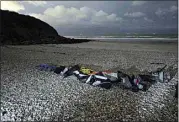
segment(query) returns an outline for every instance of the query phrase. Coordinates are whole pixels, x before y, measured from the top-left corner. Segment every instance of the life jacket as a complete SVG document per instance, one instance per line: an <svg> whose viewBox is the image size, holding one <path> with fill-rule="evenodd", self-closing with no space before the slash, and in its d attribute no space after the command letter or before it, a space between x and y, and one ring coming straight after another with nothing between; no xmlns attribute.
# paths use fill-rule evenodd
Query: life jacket
<svg viewBox="0 0 179 122"><path fill-rule="evenodd" d="M89 74L87 75L94 73L94 70L88 68L82 67L80 67L80 71L85 74Z"/></svg>

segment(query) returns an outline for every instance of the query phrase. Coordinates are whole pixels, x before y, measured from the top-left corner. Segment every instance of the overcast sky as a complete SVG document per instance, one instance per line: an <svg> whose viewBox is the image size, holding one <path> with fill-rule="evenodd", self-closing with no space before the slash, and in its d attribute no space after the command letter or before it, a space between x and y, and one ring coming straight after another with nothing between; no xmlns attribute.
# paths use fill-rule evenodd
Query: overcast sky
<svg viewBox="0 0 179 122"><path fill-rule="evenodd" d="M1 9L15 11L22 14L30 15L34 17L38 18L46 22L52 26L57 30L60 35L78 35L81 33L85 35L89 34L98 33L102 34L111 33L111 34L115 33L119 33L125 30L125 32L134 32L138 30L144 30L150 32L157 32L157 30L162 30L170 32L176 32L178 25L178 5L177 1L1 1Z"/></svg>

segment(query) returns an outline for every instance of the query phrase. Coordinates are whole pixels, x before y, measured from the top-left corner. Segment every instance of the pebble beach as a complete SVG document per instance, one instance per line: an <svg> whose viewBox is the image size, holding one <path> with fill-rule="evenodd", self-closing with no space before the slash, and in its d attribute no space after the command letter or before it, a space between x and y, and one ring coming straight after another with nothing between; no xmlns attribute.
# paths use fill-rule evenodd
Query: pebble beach
<svg viewBox="0 0 179 122"><path fill-rule="evenodd" d="M162 63L167 64L168 67L172 65L178 68L178 43L176 42L169 43L165 42L159 43L151 43L147 42L143 43L139 42L126 42L93 41L77 44L51 44L29 45L19 45L13 46L11 45L1 46L1 120L4 121L131 121L178 121L178 100L174 98L175 88L178 78L178 74L174 75L174 77L170 82L164 83L160 83L158 82L151 86L147 92L140 91L136 93L126 89L122 89L119 85L115 85L110 89L106 90L101 88L88 85L79 81L73 75L64 79L59 75L52 72L42 71L37 70L35 66L44 63L50 63L50 64L70 66L77 64L85 66L97 71L110 70L114 72L127 69L138 70L138 72L155 70L163 65L150 64L153 63Z"/></svg>

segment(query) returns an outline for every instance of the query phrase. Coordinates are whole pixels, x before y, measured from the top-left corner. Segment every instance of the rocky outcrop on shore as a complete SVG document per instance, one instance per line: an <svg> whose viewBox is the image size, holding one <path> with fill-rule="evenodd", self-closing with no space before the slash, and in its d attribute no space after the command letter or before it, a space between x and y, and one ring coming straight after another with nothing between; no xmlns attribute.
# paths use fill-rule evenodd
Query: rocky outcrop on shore
<svg viewBox="0 0 179 122"><path fill-rule="evenodd" d="M57 31L51 26L48 24L38 19L27 15L23 15L18 13L4 10L0 10L1 20L1 35L0 33L1 40L1 44L4 45L9 44L13 45L28 44L55 44L74 43L87 42L91 40L79 39L72 39L66 38L62 36L58 35Z"/></svg>

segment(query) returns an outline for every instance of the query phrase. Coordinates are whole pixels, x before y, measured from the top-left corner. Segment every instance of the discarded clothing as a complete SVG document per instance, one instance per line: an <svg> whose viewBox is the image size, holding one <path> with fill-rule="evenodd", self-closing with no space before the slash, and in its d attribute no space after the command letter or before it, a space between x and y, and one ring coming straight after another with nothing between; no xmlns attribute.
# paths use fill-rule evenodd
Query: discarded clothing
<svg viewBox="0 0 179 122"><path fill-rule="evenodd" d="M98 75L90 75L86 81L86 83L94 86L97 86L108 89L111 88L112 85L110 81L107 77Z"/></svg>
<svg viewBox="0 0 179 122"><path fill-rule="evenodd" d="M70 67L63 75L65 79L67 77L73 75L73 72L80 69L81 68L77 65L76 65L72 67Z"/></svg>
<svg viewBox="0 0 179 122"><path fill-rule="evenodd" d="M155 71L151 72L151 75L154 76L155 80L155 81L162 82L169 82L171 79L170 73L166 71L165 70L165 69L167 65L163 66L165 67L159 68Z"/></svg>
<svg viewBox="0 0 179 122"><path fill-rule="evenodd" d="M169 72L161 71L159 72L153 72L152 75L154 77L155 81L162 82L169 82L171 80L171 76L170 76Z"/></svg>
<svg viewBox="0 0 179 122"><path fill-rule="evenodd" d="M146 84L147 80L146 81L143 79L147 77L144 77L144 74L142 78L138 75L136 76L132 75L131 77L128 75L119 71L118 72L118 78L119 76L122 80L121 79L122 83L121 81L121 86L123 86L123 88L128 89L130 89L134 92L138 92L139 90L146 91L148 87L147 86L147 82Z"/></svg>
<svg viewBox="0 0 179 122"><path fill-rule="evenodd" d="M168 82L171 78L170 73L165 71L164 70L166 66L153 72L150 72L150 75L143 75L139 74L134 76L135 75L130 76L120 71L116 71L118 72L116 73L109 71L101 71L97 72L91 69L90 69L83 67L78 66L80 65L75 65L70 67L62 66L55 66L47 64L40 64L40 65L36 67L40 70L49 71L54 71L54 73L59 74L63 76L63 78L74 75L80 82L92 85L93 86L95 86L108 89L112 87L112 84L116 84L117 83L121 86L126 89L128 89L134 92L138 92L139 90L146 91L150 88L150 86L156 82ZM175 89L178 90L178 87ZM177 95L174 96L178 96L178 94L176 93Z"/></svg>
<svg viewBox="0 0 179 122"><path fill-rule="evenodd" d="M41 64L35 67L39 69L39 70L50 71L54 71L56 68L57 67L52 65L46 64Z"/></svg>
<svg viewBox="0 0 179 122"><path fill-rule="evenodd" d="M88 75L86 75L81 72L76 70L76 71L73 72L75 76L76 76L79 81L80 79L80 81L85 83L86 81L90 76Z"/></svg>
<svg viewBox="0 0 179 122"><path fill-rule="evenodd" d="M117 77L117 73L108 73L110 74L105 73L104 76L106 76L111 82L116 83L117 83L122 81Z"/></svg>
<svg viewBox="0 0 179 122"><path fill-rule="evenodd" d="M59 74L63 71L65 71L63 70L67 67L63 66L59 66L61 67L56 67L56 70L55 68L54 73Z"/></svg>

